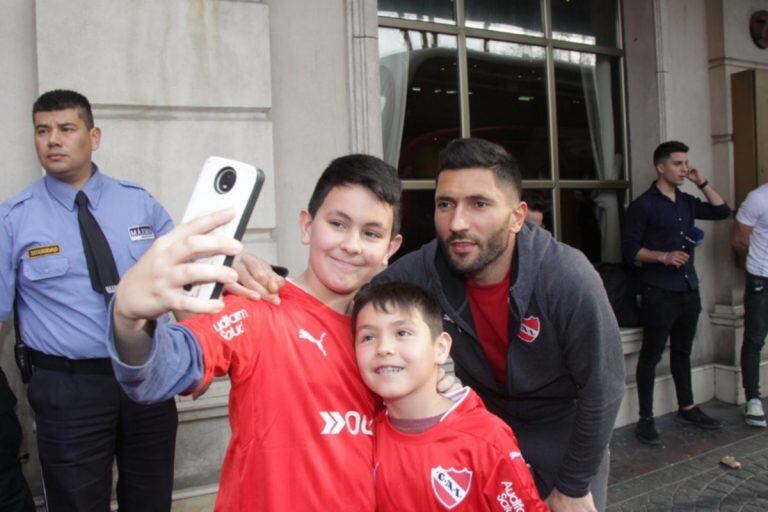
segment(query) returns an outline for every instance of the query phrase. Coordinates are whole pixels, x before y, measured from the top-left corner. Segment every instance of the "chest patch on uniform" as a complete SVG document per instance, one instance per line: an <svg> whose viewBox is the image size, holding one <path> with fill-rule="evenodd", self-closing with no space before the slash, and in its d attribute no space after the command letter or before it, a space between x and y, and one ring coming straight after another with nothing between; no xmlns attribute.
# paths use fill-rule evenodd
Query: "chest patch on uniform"
<svg viewBox="0 0 768 512"><path fill-rule="evenodd" d="M28 250L28 258L34 258L51 255L58 254L61 252L61 248L59 244L51 244L53 245L39 246Z"/></svg>
<svg viewBox="0 0 768 512"><path fill-rule="evenodd" d="M538 317L532 316L524 318L522 322L518 334L518 338L527 343L532 343L538 337L540 330L540 322Z"/></svg>
<svg viewBox="0 0 768 512"><path fill-rule="evenodd" d="M454 468L444 469L441 465L431 469L431 482L434 493L439 502L448 509L452 509L461 503L467 495L469 493L472 479L472 471L466 468L458 470Z"/></svg>
<svg viewBox="0 0 768 512"><path fill-rule="evenodd" d="M155 240L155 235L150 225L140 225L140 226L129 227L129 235L132 242L146 240Z"/></svg>

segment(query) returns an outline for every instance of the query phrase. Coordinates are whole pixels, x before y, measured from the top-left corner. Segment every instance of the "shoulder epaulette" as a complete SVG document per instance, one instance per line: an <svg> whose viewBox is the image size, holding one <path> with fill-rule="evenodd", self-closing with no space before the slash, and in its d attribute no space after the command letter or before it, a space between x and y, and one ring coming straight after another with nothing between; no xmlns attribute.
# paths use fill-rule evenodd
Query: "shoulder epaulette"
<svg viewBox="0 0 768 512"><path fill-rule="evenodd" d="M22 204L27 200L32 198L32 191L28 189L23 190L14 196L0 203L0 218L6 218L10 214L13 209Z"/></svg>
<svg viewBox="0 0 768 512"><path fill-rule="evenodd" d="M0 206L0 213L4 210L9 211L33 197L32 192L27 188L3 202Z"/></svg>
<svg viewBox="0 0 768 512"><path fill-rule="evenodd" d="M120 179L116 179L117 182L121 185L128 188L138 189L139 190L146 191L146 189L140 185L137 184L132 182Z"/></svg>

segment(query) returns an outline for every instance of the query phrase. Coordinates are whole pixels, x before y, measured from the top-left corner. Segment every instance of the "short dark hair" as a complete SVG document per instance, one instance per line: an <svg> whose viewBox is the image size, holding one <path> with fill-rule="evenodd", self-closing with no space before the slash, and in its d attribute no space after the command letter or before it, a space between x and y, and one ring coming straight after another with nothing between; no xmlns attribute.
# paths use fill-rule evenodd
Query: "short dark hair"
<svg viewBox="0 0 768 512"><path fill-rule="evenodd" d="M654 165L658 165L662 161L667 159L672 153L679 152L687 153L689 151L689 147L685 144L678 141L668 141L659 145L654 151L653 158Z"/></svg>
<svg viewBox="0 0 768 512"><path fill-rule="evenodd" d="M390 205L393 211L392 237L399 233L400 225L401 183L396 169L379 158L363 154L352 154L334 159L323 172L317 183L309 201L308 208L310 215L314 217L330 191L335 187L359 185L369 190L383 202Z"/></svg>
<svg viewBox="0 0 768 512"><path fill-rule="evenodd" d="M443 171L473 168L487 169L493 172L494 176L502 182L512 185L517 195L521 196L522 186L522 180L518 164L513 156L501 146L492 142L478 138L467 138L463 139L454 139L439 153L437 176Z"/></svg>
<svg viewBox="0 0 768 512"><path fill-rule="evenodd" d="M360 312L366 305L371 304L378 311L388 313L393 309L398 309L402 311L418 311L429 328L433 340L443 331L443 311L434 296L418 285L404 282L387 282L378 284L374 284L363 287L355 296L351 315L353 330L356 329L357 319Z"/></svg>
<svg viewBox="0 0 768 512"><path fill-rule="evenodd" d="M88 99L83 95L75 91L70 90L56 89L44 93L37 99L33 105L33 117L38 112L46 112L63 110L73 108L77 109L80 117L85 123L86 127L90 130L94 127L94 121L90 103Z"/></svg>

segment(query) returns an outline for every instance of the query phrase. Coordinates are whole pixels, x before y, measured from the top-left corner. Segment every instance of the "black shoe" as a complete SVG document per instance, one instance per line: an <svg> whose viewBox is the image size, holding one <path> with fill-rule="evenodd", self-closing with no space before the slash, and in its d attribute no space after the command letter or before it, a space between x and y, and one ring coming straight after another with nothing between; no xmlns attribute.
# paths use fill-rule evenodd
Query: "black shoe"
<svg viewBox="0 0 768 512"><path fill-rule="evenodd" d="M635 435L640 442L650 445L660 445L661 441L658 433L655 427L655 423L653 417L649 418L643 418L641 417L638 422L635 429Z"/></svg>
<svg viewBox="0 0 768 512"><path fill-rule="evenodd" d="M678 423L694 425L706 430L716 430L722 428L722 422L711 417L705 413L698 407L695 406L690 410L679 409L675 419Z"/></svg>

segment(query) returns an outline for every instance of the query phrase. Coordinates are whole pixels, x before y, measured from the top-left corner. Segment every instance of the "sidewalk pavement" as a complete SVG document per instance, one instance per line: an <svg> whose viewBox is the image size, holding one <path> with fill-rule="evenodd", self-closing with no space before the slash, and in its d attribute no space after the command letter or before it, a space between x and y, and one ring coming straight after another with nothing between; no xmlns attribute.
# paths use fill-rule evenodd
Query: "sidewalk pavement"
<svg viewBox="0 0 768 512"><path fill-rule="evenodd" d="M662 446L649 446L639 443L634 436L634 425L615 430L611 446L611 475L608 492L608 512L685 512L689 511L704 512L714 511L731 512L768 512L768 429L751 427L745 424L741 416L743 407L712 400L701 408L725 424L719 431L707 431L674 422L674 413L656 418L656 425L662 440ZM725 455L733 455L742 465L741 469L730 469L720 463Z"/></svg>

